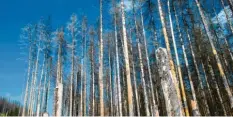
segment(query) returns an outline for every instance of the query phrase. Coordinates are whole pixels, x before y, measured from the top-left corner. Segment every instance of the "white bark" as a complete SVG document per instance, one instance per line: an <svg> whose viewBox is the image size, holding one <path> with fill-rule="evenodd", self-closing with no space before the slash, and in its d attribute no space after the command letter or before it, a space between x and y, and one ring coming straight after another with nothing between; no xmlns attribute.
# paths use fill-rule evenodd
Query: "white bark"
<svg viewBox="0 0 233 117"><path fill-rule="evenodd" d="M33 84L31 86L30 96L31 94L29 102L29 108L30 112L29 115L32 116L33 114L34 109L34 105L35 99L34 99L36 91L35 92L36 88L36 84L38 71L38 67L40 52L41 50L40 45L40 41L39 43L37 53L36 61L35 66L35 70L33 76Z"/></svg>
<svg viewBox="0 0 233 117"><path fill-rule="evenodd" d="M62 83L58 83L58 88L57 86L58 94L58 98L57 101L58 99L57 104L56 116L58 117L62 116L62 104L63 90L63 84Z"/></svg>
<svg viewBox="0 0 233 117"><path fill-rule="evenodd" d="M83 92L82 94L83 88L83 73L84 75L83 71L83 67L84 63L82 58L81 61L81 71L80 84L80 104L78 114L78 116L82 116L83 114Z"/></svg>
<svg viewBox="0 0 233 117"><path fill-rule="evenodd" d="M133 116L134 115L133 108L133 99L132 88L131 84L130 69L129 63L128 48L127 40L126 31L125 20L124 5L124 0L121 0L121 12L122 22L122 26L123 40L124 46L123 51L124 49L125 66L126 72L127 86L128 100L128 104L129 116Z"/></svg>
<svg viewBox="0 0 233 117"><path fill-rule="evenodd" d="M45 104L44 106L46 93L47 84L46 86L47 82L47 76L48 72L47 74L48 70L48 62L46 65L46 69L45 73L44 84L43 82L44 85L42 91L42 103L41 108L42 106L42 112L43 112L47 111L45 110L44 109Z"/></svg>
<svg viewBox="0 0 233 117"><path fill-rule="evenodd" d="M104 91L103 80L103 33L102 18L102 5L103 3L102 2L104 1L100 0L100 37L99 52L99 78L98 76L99 80L99 90L100 106L100 116L104 116L104 93L103 89Z"/></svg>
<svg viewBox="0 0 233 117"><path fill-rule="evenodd" d="M27 98L28 100L28 95L29 83L31 71L31 66L32 56L31 55L32 51L32 47L30 44L29 53L28 65L27 78L26 89L25 90L24 101L23 105L25 106L23 106L22 115L24 117L25 115L25 111L27 110L25 110L27 106L27 100L28 102Z"/></svg>
<svg viewBox="0 0 233 117"><path fill-rule="evenodd" d="M32 64L32 73L30 77L31 77L30 89L28 102L28 106L27 109L28 107L27 111L27 115L30 115L31 111L31 107L32 95L33 87L32 87L34 80L35 64ZM35 63L35 62L36 61L32 62Z"/></svg>
<svg viewBox="0 0 233 117"><path fill-rule="evenodd" d="M167 116L182 116L182 109L180 103L179 105L179 100L178 95L175 90L175 84L172 77L176 77L177 76L173 76L169 63L168 54L166 49L162 48L158 48L156 51L156 58L158 67L159 75L161 79L161 85L163 92L165 100L166 108L167 112Z"/></svg>
<svg viewBox="0 0 233 117"><path fill-rule="evenodd" d="M136 84L137 80L136 82L136 76L134 63L134 59L132 45L133 47L132 43L131 32L131 28L130 30L130 41L131 47L130 47L132 54L132 58L131 62L132 60L132 65L133 79L133 83L135 90L134 89L135 93L136 104L137 112L137 116L140 116L140 109L138 97L137 82Z"/></svg>
<svg viewBox="0 0 233 117"><path fill-rule="evenodd" d="M114 29L115 43L116 59L116 72L117 76L116 74L117 78L116 80L117 82L117 88L118 100L117 98L118 102L118 106L119 110L118 109L119 115L120 116L122 116L122 105L121 98L118 97L121 97L121 93L120 78L119 63L119 59L118 44L117 29L117 23L116 19L117 20L116 14L117 10L116 12L116 7L115 0L113 2L113 4L115 9L114 18Z"/></svg>
<svg viewBox="0 0 233 117"><path fill-rule="evenodd" d="M54 99L55 97L54 108L54 116L61 116L62 112L62 105L63 91L63 87L62 80L63 82L62 74L63 76L62 69L62 44L64 39L64 35L62 31L64 29L60 29L62 30L58 32L58 45L59 43L58 51L58 55L57 70L57 74L56 83L55 94Z"/></svg>
<svg viewBox="0 0 233 117"><path fill-rule="evenodd" d="M70 94L69 98L70 98L69 116L72 116L73 106L72 108L73 104L73 87L74 73L74 58L75 44L74 29L73 29L71 33L72 33L72 56L71 60L72 58L71 62L72 60L71 66L71 70L70 85Z"/></svg>
<svg viewBox="0 0 233 117"><path fill-rule="evenodd" d="M111 59L110 44L111 44L109 39L108 42L109 40L108 45L108 61L109 67L108 65L109 69L109 86L110 100L110 111L109 116L114 116L112 115L113 113L113 103L111 102L113 102L112 87L112 74L111 63Z"/></svg>
<svg viewBox="0 0 233 117"><path fill-rule="evenodd" d="M41 101L40 103L41 95L41 87L42 81L44 74L44 72L45 60L46 62L45 57L44 55L43 65L42 66L42 70L40 74L41 75L38 89L37 102L37 107L36 111L37 113L37 117L41 116L40 115L40 109Z"/></svg>

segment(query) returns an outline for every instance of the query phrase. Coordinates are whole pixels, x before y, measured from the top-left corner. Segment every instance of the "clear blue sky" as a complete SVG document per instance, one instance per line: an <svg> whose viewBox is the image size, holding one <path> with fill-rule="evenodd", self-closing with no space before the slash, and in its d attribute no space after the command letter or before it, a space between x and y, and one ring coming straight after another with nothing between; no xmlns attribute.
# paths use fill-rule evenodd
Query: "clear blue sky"
<svg viewBox="0 0 233 117"><path fill-rule="evenodd" d="M0 96L9 97L15 100L20 100L20 96L25 85L25 71L27 67L27 63L21 60L17 60L18 58L22 58L21 52L19 45L19 37L21 28L25 25L29 23L34 23L38 21L42 17L46 17L50 15L52 16L53 28L58 27L62 25L65 25L69 18L72 13L75 13L81 16L84 14L88 16L89 23L94 23L98 17L99 13L99 4L98 0L1 0L0 9Z"/></svg>

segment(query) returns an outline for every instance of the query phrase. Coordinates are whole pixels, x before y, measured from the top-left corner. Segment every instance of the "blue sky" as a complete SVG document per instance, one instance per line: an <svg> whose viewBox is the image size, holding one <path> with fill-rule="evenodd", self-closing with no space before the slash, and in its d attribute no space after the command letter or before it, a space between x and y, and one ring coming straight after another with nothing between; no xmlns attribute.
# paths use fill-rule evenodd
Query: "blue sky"
<svg viewBox="0 0 233 117"><path fill-rule="evenodd" d="M94 23L98 17L99 13L99 4L98 0L2 0L0 6L0 56L1 54L0 61L0 96L9 97L15 100L20 100L22 91L25 85L25 71L27 67L27 63L23 60L19 60L23 55L19 54L23 51L20 49L19 42L19 38L20 32L22 27L29 23L34 23L38 21L42 17L46 17L50 15L52 16L53 28L58 27L62 25L65 25L72 13L75 13L81 16L84 14L88 16L89 23Z"/></svg>

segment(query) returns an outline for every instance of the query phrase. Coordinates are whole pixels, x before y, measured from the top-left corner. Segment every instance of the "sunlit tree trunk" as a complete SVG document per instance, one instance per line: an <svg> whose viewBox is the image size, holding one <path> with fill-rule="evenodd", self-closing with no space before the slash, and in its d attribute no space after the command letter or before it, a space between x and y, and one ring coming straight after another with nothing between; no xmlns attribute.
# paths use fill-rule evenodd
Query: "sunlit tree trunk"
<svg viewBox="0 0 233 117"><path fill-rule="evenodd" d="M63 43L64 39L64 35L63 28L61 28L57 35L59 47L58 48L58 55L57 70L56 86L55 91L55 98L54 102L55 101L54 109L55 113L54 111L54 116L61 116L62 114L62 108L63 92L63 87L62 78L63 80L62 75L63 75L62 70L62 45L64 42Z"/></svg>
<svg viewBox="0 0 233 117"><path fill-rule="evenodd" d="M32 64L31 66L32 60L32 51L33 53L32 48L32 39L31 34L32 36L31 27L29 26L27 26L26 29L27 32L26 32L28 36L29 44L30 44L29 47L28 62L27 78L27 79L25 91L23 106L22 115L24 117L26 112L25 112L26 110L28 99L29 83L30 79L31 70Z"/></svg>
<svg viewBox="0 0 233 117"><path fill-rule="evenodd" d="M158 68L161 84L162 89L166 106L167 116L182 116L182 108L180 107L179 100L178 96L176 91L174 82L172 80L173 78L171 77L174 77L171 71L167 50L163 48L158 48L156 51L156 57Z"/></svg>
<svg viewBox="0 0 233 117"><path fill-rule="evenodd" d="M135 67L134 60L133 49L132 45L133 47L132 40L132 36L131 38L132 34L132 29L130 29L129 40L130 45L131 57L132 67L133 79L133 83L135 95L135 99L137 112L137 116L140 116L140 109L138 97L137 83L136 78Z"/></svg>
<svg viewBox="0 0 233 117"><path fill-rule="evenodd" d="M114 102L115 106L115 110L114 108L115 112L114 110L114 115L119 116L119 105L118 101L119 103L118 98L118 86L117 71L116 58L115 56L114 65L114 83L115 81L114 86L114 95L115 93L114 98L115 104Z"/></svg>
<svg viewBox="0 0 233 117"><path fill-rule="evenodd" d="M95 112L94 110L95 106L95 83L94 85L95 81L95 74L94 69L95 71L94 66L95 68L94 63L94 29L91 29L89 33L90 33L90 56L91 72L91 89L90 89L91 91L90 104L91 102L90 107L91 105L90 109L90 113L89 117L90 115L94 116Z"/></svg>
<svg viewBox="0 0 233 117"><path fill-rule="evenodd" d="M86 25L86 19L84 16L82 24L82 40L84 41L83 52L84 50L83 54L84 52L83 59L84 64L83 67L83 116L86 116L86 108L87 108L86 103L87 99L86 101L86 89L87 91L86 84L87 86L86 77L87 72L86 69L86 63L87 65L86 58L86 51L87 53L86 49L87 47L86 30L87 26Z"/></svg>
<svg viewBox="0 0 233 117"><path fill-rule="evenodd" d="M30 98L30 102L29 105L30 103L29 108L30 112L29 115L32 116L33 115L34 107L35 98L36 88L36 84L38 72L38 68L39 58L41 50L40 46L41 42L40 39L41 41L41 35L43 34L40 34L39 44L37 48L37 53L36 57L37 55L35 62L35 70L33 76L33 85L32 83L31 87L30 96L31 94Z"/></svg>
<svg viewBox="0 0 233 117"><path fill-rule="evenodd" d="M116 61L115 59L116 63L116 83L117 87L116 85L117 91L117 114L120 116L122 116L122 105L121 98L118 97L121 97L121 91L120 78L119 63L119 55L118 44L117 29L117 16L116 11L117 13L117 9L116 5L115 0L111 1L113 2L114 10L114 30L115 46L115 52L116 56L115 54L116 58L115 57Z"/></svg>
<svg viewBox="0 0 233 117"><path fill-rule="evenodd" d="M41 116L40 115L40 111L41 101L41 89L42 85L41 87L42 84L42 80L44 75L44 71L45 67L44 67L46 62L46 58L44 54L44 57L42 58L44 58L42 66L41 70L42 68L40 75L41 75L40 78L38 90L37 99L37 106L36 104L37 108L36 109L36 113L37 117Z"/></svg>
<svg viewBox="0 0 233 117"><path fill-rule="evenodd" d="M110 97L109 95L110 99L110 109L109 116L113 116L113 102L112 87L112 72L111 57L111 51L110 47L111 49L110 37L108 37L108 61L109 67L108 65L109 69L109 91Z"/></svg>
<svg viewBox="0 0 233 117"><path fill-rule="evenodd" d="M186 116L189 116L189 111L187 102L185 89L184 86L181 67L179 59L179 55L178 55L176 42L174 33L173 28L173 24L171 16L170 4L170 0L168 0L168 4L167 2L168 6L169 14L169 18L171 30L173 42L173 46L175 51L176 61L178 73L180 87L181 89L181 94L184 106L183 108ZM174 5L173 8L175 13L175 17L178 29L179 32L180 30L180 28L178 23L179 23L177 14L176 13L176 9ZM180 34L179 37L180 38L182 38Z"/></svg>
<svg viewBox="0 0 233 117"><path fill-rule="evenodd" d="M197 6L202 19L203 25L204 23L204 28L205 28L209 41L211 45L211 48L217 62L218 69L222 78L225 89L228 95L228 97L230 101L231 108L233 108L233 99L232 94L230 90L229 85L227 81L225 73L224 73L222 65L217 52L213 42L214 38L213 35L212 35L207 23L206 17L205 17L203 12L200 6L200 4L198 0L195 0Z"/></svg>
<svg viewBox="0 0 233 117"><path fill-rule="evenodd" d="M53 59L49 58L46 65L46 73L44 81L43 85L44 83L43 91L42 104L41 109L42 107L42 112L44 113L48 112L47 109L48 100L49 92L50 84L50 80L52 73L51 75L52 60ZM51 67L48 67L49 66Z"/></svg>
<svg viewBox="0 0 233 117"><path fill-rule="evenodd" d="M179 101L178 105L179 104L181 108L181 104L182 105L180 92L178 84L180 82L177 82L177 79L175 77L176 76L174 64L172 59L170 46L169 41L169 40L166 27L165 23L165 19L162 9L162 5L161 0L157 0L158 4L158 8L161 22L162 26L162 29L165 41L166 47L168 54L169 62L171 67L171 71L174 77L172 77L174 79L172 79L175 85L175 87L178 97ZM182 114L182 109L180 110L181 112Z"/></svg>
<svg viewBox="0 0 233 117"><path fill-rule="evenodd" d="M128 106L129 116L133 116L134 115L133 108L133 99L132 88L131 84L130 69L129 63L128 48L127 40L126 31L125 20L124 5L124 0L121 0L121 12L122 22L122 26L123 40L124 46L123 51L124 49L125 66L126 71L127 87L127 92L128 102Z"/></svg>
<svg viewBox="0 0 233 117"><path fill-rule="evenodd" d="M99 90L100 106L100 116L104 116L104 96L103 92L104 94L103 89L104 91L103 87L104 89L103 84L103 41L102 36L103 38L102 34L103 34L102 17L102 0L100 0L100 36L98 37L100 37L99 41L100 39L99 43L100 41L99 46L99 78L98 76L99 80L98 79L99 83Z"/></svg>
<svg viewBox="0 0 233 117"><path fill-rule="evenodd" d="M78 116L83 116L83 92L82 94L83 90L83 73L84 75L83 71L84 61L83 63L83 58L81 58L81 65L80 70L81 68L80 72L81 70L80 83L80 96L79 105Z"/></svg>
<svg viewBox="0 0 233 117"><path fill-rule="evenodd" d="M32 67L32 72L30 78L31 76L30 90L29 95L28 104L27 115L31 115L30 114L32 110L31 109L32 95L33 87L32 87L34 80L35 64L36 60L33 60L32 64L33 62Z"/></svg>
<svg viewBox="0 0 233 117"><path fill-rule="evenodd" d="M70 101L69 108L69 116L72 116L73 110L73 103L75 103L75 101L73 101L73 99L75 96L75 95L73 96L73 88L74 74L75 70L74 72L74 66L75 50L75 31L76 33L75 29L76 31L75 27L76 29L75 25L77 21L77 17L74 15L72 15L71 18L71 24L69 25L69 29L71 33L72 39L72 44L71 48L72 50L71 54L72 52L71 59L71 69L70 84L70 94L69 99L70 97L69 103Z"/></svg>

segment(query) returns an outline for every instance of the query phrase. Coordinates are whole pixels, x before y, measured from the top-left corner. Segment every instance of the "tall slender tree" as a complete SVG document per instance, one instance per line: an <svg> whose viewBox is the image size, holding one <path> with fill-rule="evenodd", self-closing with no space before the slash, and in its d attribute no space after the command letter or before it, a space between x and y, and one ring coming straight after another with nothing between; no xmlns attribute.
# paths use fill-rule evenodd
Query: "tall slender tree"
<svg viewBox="0 0 233 117"><path fill-rule="evenodd" d="M100 30L99 39L99 78L98 76L99 80L98 78L99 84L99 90L100 106L100 116L104 116L104 94L103 89L104 91L103 87L104 89L103 82L103 35L102 37L103 33L102 18L102 8L103 2L104 1L100 0L100 21L99 19L100 24L99 27L100 25L99 30Z"/></svg>
<svg viewBox="0 0 233 117"><path fill-rule="evenodd" d="M121 0L121 12L122 24L122 28L123 40L124 46L123 51L124 49L124 54L126 74L127 86L127 90L128 104L129 116L133 116L134 115L133 108L133 96L131 82L129 61L128 48L127 39L126 30L125 21L126 23L125 18L124 4L124 0Z"/></svg>

